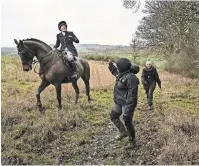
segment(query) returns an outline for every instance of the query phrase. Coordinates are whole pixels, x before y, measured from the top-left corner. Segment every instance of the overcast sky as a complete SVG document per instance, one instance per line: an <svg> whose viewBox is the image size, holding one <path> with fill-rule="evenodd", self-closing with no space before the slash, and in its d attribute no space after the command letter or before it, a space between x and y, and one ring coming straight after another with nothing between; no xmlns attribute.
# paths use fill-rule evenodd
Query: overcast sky
<svg viewBox="0 0 199 166"><path fill-rule="evenodd" d="M3 0L1 4L2 4L2 11L1 15L2 19L1 26L1 46L15 46L14 42L14 38L18 39L35 38L39 39L43 41L48 44L55 44L56 38L56 34L60 32L57 27L58 22L64 20L67 22L69 31L73 31L75 35L79 38L81 44L97 44L120 45L129 45L132 35L136 30L139 23L138 22L143 16L141 9L134 15L131 10L128 10L123 7L122 0Z"/></svg>

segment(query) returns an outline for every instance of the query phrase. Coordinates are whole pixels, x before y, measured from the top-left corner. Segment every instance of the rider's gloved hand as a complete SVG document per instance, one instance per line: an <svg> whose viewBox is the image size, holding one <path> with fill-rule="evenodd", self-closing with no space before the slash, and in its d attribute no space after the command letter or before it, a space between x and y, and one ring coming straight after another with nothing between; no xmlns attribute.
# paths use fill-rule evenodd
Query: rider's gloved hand
<svg viewBox="0 0 199 166"><path fill-rule="evenodd" d="M74 37L70 35L68 36L69 40L73 41L74 39Z"/></svg>

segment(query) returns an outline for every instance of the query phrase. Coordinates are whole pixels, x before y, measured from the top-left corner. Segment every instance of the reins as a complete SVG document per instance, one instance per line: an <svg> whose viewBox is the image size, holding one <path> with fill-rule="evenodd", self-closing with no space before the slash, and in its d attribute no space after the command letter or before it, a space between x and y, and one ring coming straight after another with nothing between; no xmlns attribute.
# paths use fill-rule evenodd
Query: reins
<svg viewBox="0 0 199 166"><path fill-rule="evenodd" d="M38 73L36 70L36 66L37 66L39 62L41 66L44 66L47 62L45 64L41 64L41 62L43 59L51 54L52 55L53 50L51 51L39 60L33 60L32 64L34 64L34 72L37 74L41 74L43 73ZM52 66L56 63L61 56L57 56L59 57L53 62Z"/></svg>

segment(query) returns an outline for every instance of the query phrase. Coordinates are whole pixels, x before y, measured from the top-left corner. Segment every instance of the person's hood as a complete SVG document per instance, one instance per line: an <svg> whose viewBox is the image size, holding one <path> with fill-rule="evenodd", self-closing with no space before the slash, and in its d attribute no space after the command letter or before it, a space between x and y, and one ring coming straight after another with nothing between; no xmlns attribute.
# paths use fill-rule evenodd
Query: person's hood
<svg viewBox="0 0 199 166"><path fill-rule="evenodd" d="M121 73L125 72L129 70L131 66L131 63L128 59L124 58L120 58L116 63L117 67L119 72Z"/></svg>

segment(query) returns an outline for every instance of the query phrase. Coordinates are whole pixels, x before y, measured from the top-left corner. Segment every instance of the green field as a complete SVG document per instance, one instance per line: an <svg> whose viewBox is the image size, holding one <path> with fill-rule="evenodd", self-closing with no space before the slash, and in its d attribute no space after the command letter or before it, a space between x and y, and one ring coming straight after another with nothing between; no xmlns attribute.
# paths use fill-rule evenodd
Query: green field
<svg viewBox="0 0 199 166"><path fill-rule="evenodd" d="M2 131L1 138L2 142L1 155L2 164L11 165L19 165L26 164L30 165L59 164L123 164L199 164L199 80L187 78L180 75L169 73L163 70L165 61L151 57L158 69L162 83L162 89L156 89L154 98L155 102L155 107L153 111L146 110L146 97L142 85L139 85L139 99L134 118L137 139L141 147L136 150L124 151L123 146L128 140L118 142L113 139L117 131L110 121L109 114L113 103L112 92L115 79L109 72L107 68L107 62L101 62L89 61L91 68L91 94L92 100L91 104L88 103L82 81L78 82L81 91L80 100L76 106L74 103L74 92L71 85L62 85L62 95L63 109L61 119L57 115L57 103L55 90L53 86L49 86L41 95L41 99L46 109L46 113L42 116L36 106L36 102L35 91L40 84L40 80L37 74L32 71L26 72L21 71L21 64L18 57L3 56L1 62L2 66L1 70L2 78L2 98L1 127ZM140 80L141 71L137 76ZM139 60L144 62L145 58Z"/></svg>

